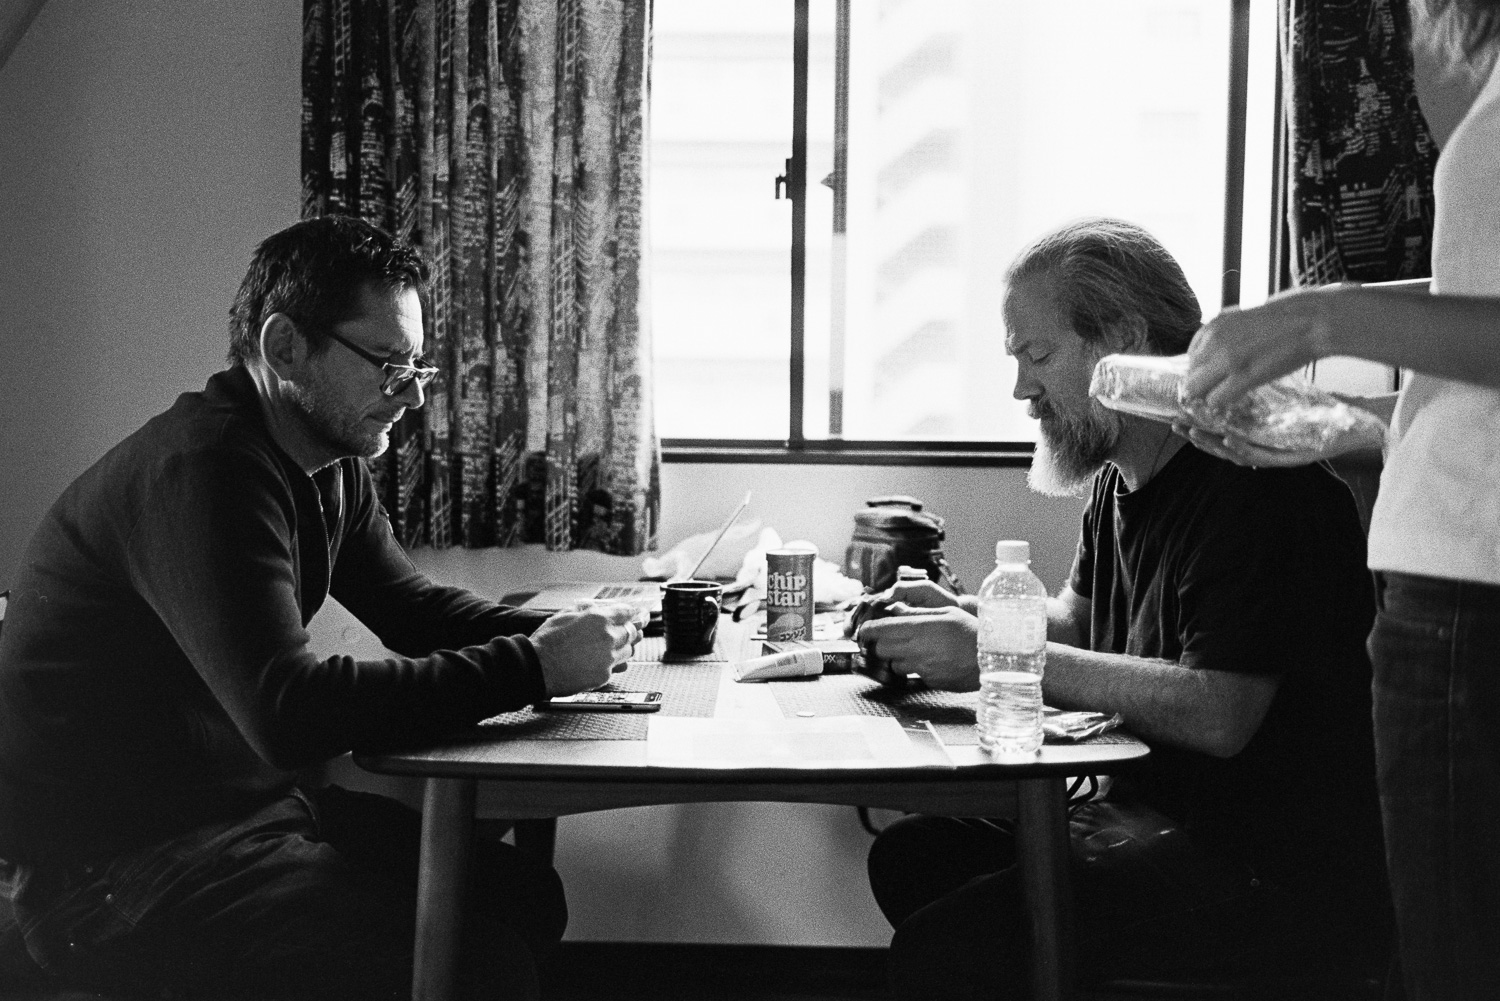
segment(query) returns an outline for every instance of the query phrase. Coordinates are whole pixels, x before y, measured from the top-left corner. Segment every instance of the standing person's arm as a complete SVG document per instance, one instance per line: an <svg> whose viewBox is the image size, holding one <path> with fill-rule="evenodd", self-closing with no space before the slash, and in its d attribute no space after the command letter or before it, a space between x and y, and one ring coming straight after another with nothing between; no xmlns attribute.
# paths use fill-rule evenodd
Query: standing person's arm
<svg viewBox="0 0 1500 1001"><path fill-rule="evenodd" d="M1500 298L1421 294L1397 289L1352 285L1339 285L1282 294L1260 306L1242 310L1227 310L1207 322L1195 336L1189 349L1190 367L1183 391L1190 398L1203 400L1210 408L1225 409L1249 390L1321 358L1338 355L1355 357L1500 390Z"/></svg>

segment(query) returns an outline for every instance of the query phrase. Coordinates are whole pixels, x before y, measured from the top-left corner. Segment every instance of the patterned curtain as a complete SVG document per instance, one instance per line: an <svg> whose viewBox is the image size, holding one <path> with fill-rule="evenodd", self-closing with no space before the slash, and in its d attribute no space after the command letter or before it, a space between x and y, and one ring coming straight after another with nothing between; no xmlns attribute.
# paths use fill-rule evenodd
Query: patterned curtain
<svg viewBox="0 0 1500 1001"><path fill-rule="evenodd" d="M649 0L304 0L302 165L304 217L336 212L356 215L423 246L435 273L433 300L425 311L427 357L440 368L423 409L409 413L393 433L391 450L371 464L398 536L407 545L484 547L543 541L552 550L588 548L629 556L654 547L659 508L659 451L652 420L642 226Z"/></svg>
<svg viewBox="0 0 1500 1001"><path fill-rule="evenodd" d="M1432 180L1438 152L1416 102L1410 46L1410 23L1405 0L1281 0L1281 40L1287 134L1285 193L1290 241L1289 267L1292 286L1317 285L1345 280L1380 281L1430 276L1433 194Z"/></svg>

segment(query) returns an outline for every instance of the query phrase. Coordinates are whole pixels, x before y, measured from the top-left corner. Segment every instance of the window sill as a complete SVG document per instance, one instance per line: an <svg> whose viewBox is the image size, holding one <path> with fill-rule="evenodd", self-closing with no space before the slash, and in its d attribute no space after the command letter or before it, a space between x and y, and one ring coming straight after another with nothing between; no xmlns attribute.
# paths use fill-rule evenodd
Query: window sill
<svg viewBox="0 0 1500 1001"><path fill-rule="evenodd" d="M848 441L842 440L805 441L795 445L783 440L707 439L667 438L662 440L662 461L668 463L809 464L834 465L965 467L1030 467L1033 443Z"/></svg>

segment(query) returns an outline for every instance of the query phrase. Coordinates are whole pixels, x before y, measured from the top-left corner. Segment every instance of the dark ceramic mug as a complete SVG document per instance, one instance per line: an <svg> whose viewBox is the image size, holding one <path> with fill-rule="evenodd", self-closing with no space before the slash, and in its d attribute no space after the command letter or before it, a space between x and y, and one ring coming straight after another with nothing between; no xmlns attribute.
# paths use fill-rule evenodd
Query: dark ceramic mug
<svg viewBox="0 0 1500 1001"><path fill-rule="evenodd" d="M665 638L666 654L671 657L704 655L713 652L723 590L723 585L712 581L686 580L665 583L662 593L662 619Z"/></svg>

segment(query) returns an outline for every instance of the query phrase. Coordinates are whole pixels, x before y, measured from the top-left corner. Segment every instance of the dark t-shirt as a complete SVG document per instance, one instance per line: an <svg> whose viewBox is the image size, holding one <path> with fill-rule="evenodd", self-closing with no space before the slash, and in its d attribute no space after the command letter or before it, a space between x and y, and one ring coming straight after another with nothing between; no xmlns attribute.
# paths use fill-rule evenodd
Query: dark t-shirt
<svg viewBox="0 0 1500 1001"><path fill-rule="evenodd" d="M1175 661L1189 669L1278 674L1282 679L1264 721L1247 746L1228 760L1156 742L1145 770L1117 784L1117 798L1138 798L1174 819L1195 835L1224 845L1263 875L1279 881L1352 881L1366 887L1380 864L1380 826L1374 777L1369 664L1364 646L1374 615L1373 583L1365 566L1365 541L1351 494L1333 474L1319 466L1280 470L1254 470L1232 465L1185 444L1153 480L1131 493L1113 465L1096 478L1070 581L1071 590L1092 601L1089 646L1093 650Z"/></svg>

